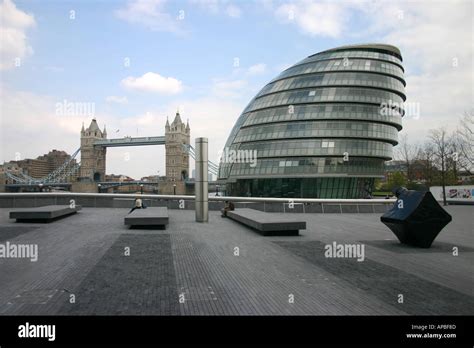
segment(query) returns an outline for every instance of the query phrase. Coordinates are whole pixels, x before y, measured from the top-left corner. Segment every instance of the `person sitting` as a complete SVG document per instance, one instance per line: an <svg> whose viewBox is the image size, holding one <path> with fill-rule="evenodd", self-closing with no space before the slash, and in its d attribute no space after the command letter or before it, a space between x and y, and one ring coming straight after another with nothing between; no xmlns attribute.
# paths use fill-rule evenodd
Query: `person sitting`
<svg viewBox="0 0 474 348"><path fill-rule="evenodd" d="M138 195L135 199L134 204L134 205L130 211L129 214L133 212L134 210L139 209L146 209L146 207L142 200Z"/></svg>
<svg viewBox="0 0 474 348"><path fill-rule="evenodd" d="M222 217L227 217L227 212L235 210L235 207L233 203L229 201L225 201L225 205L223 209L222 210Z"/></svg>

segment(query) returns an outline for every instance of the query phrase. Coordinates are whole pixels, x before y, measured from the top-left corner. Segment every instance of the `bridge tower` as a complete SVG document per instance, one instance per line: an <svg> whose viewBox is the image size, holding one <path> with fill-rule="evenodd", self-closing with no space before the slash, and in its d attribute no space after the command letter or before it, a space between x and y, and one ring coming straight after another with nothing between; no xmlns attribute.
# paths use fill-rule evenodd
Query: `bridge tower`
<svg viewBox="0 0 474 348"><path fill-rule="evenodd" d="M78 181L85 182L92 182L105 181L106 163L106 147L94 147L93 143L97 140L107 138L107 133L105 127L103 131L100 130L95 117L86 130L82 125L81 134L81 165L79 173Z"/></svg>
<svg viewBox="0 0 474 348"><path fill-rule="evenodd" d="M168 119L165 126L165 139L166 161L166 183L163 187L162 194L186 194L185 180L189 178L189 154L183 149L183 145L190 145L190 132L189 121L185 125L182 121L178 110L174 119L170 126Z"/></svg>

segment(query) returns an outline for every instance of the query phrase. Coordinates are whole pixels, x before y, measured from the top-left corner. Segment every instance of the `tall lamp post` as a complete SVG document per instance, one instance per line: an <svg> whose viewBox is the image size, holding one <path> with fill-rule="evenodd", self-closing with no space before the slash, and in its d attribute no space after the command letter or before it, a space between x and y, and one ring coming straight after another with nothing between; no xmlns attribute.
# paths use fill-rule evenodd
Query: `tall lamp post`
<svg viewBox="0 0 474 348"><path fill-rule="evenodd" d="M174 194L175 196L176 194L176 184L173 184Z"/></svg>
<svg viewBox="0 0 474 348"><path fill-rule="evenodd" d="M140 185L140 189L142 195L143 193L143 186L145 185L141 184Z"/></svg>
<svg viewBox="0 0 474 348"><path fill-rule="evenodd" d="M98 193L101 193L101 184L98 184Z"/></svg>

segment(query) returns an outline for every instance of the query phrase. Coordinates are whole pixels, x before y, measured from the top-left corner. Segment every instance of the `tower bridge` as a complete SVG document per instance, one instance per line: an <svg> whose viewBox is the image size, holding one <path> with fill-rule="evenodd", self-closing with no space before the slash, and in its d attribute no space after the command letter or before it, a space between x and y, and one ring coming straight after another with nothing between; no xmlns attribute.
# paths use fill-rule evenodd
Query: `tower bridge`
<svg viewBox="0 0 474 348"><path fill-rule="evenodd" d="M165 145L166 180L160 183L160 189L162 194L186 194L186 185L189 185L189 157L195 158L194 149L190 144L190 129L189 122L183 123L178 110L172 123L167 119L165 127L165 136L127 137L112 139L107 139L107 131L105 127L100 131L96 118L92 119L89 127L85 128L83 123L80 135L80 148L73 153L70 158L53 172L42 178L33 178L23 173L4 172L9 182L6 186L14 189L19 187L38 186L61 186L71 187L74 192L96 192L99 184L104 188L118 186L124 184L106 181L106 155L108 147L144 146L151 145ZM209 172L217 176L217 165L209 161ZM80 162L75 159L80 152Z"/></svg>
<svg viewBox="0 0 474 348"><path fill-rule="evenodd" d="M190 127L188 121L185 125L182 121L178 111L172 123L166 122L164 136L137 137L128 137L113 139L107 139L107 132L105 127L102 132L94 118L86 130L83 125L81 132L81 163L77 183L73 189L81 191L92 191L98 183L105 182L106 168L106 153L108 147L140 146L153 145L165 145L166 179L161 186L162 193L167 194L175 193L178 194L185 194L186 187L185 182L189 176L189 154L182 146L190 144Z"/></svg>

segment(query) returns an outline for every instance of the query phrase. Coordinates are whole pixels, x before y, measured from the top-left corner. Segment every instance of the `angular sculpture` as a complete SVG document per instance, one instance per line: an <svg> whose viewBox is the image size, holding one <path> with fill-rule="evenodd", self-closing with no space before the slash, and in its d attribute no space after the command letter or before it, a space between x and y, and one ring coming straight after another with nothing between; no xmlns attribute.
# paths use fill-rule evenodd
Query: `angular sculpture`
<svg viewBox="0 0 474 348"><path fill-rule="evenodd" d="M394 190L397 200L392 208L381 217L381 221L392 230L401 243L423 248L429 248L436 237L439 233L452 219L451 215L446 212L438 203L430 192L418 192L401 187Z"/></svg>

